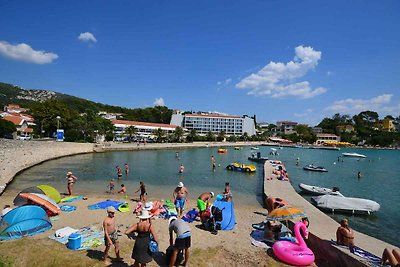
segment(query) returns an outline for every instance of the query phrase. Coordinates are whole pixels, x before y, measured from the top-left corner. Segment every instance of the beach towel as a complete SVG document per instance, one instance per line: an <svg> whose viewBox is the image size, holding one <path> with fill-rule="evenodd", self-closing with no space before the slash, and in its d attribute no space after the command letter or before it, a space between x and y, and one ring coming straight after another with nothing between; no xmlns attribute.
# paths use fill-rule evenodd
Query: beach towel
<svg viewBox="0 0 400 267"><path fill-rule="evenodd" d="M259 247L267 249L271 247L274 241L265 239L265 235L264 231L260 230L253 230L250 235L251 239L251 244L257 247Z"/></svg>
<svg viewBox="0 0 400 267"><path fill-rule="evenodd" d="M59 201L63 203L70 202L71 202L82 199L85 197L83 196L70 196L63 198Z"/></svg>
<svg viewBox="0 0 400 267"><path fill-rule="evenodd" d="M197 217L199 213L195 208L191 210L186 213L182 218L182 220L184 220L186 222L190 223L194 221Z"/></svg>
<svg viewBox="0 0 400 267"><path fill-rule="evenodd" d="M55 235L55 236L59 238L63 238L63 237L71 235L73 233L77 232L78 230L79 229L74 229L70 227L66 227L62 228L58 230L56 230Z"/></svg>
<svg viewBox="0 0 400 267"><path fill-rule="evenodd" d="M331 240L331 244L338 246L342 248L349 249L351 253L352 253L366 260L370 266L380 266L382 259L379 257L359 247L355 246L347 246L339 244L334 240Z"/></svg>
<svg viewBox="0 0 400 267"><path fill-rule="evenodd" d="M104 232L98 230L94 228L86 227L84 227L79 229L74 233L80 234L81 236L81 240L82 244L80 248L77 250L85 250L94 247L102 245L104 241ZM67 245L69 236L58 237L54 235L50 236L49 237L49 238L65 245Z"/></svg>
<svg viewBox="0 0 400 267"><path fill-rule="evenodd" d="M91 205L89 205L88 208L89 210L102 209L106 209L111 206L118 210L119 206L120 206L125 203L121 202L112 200L107 200Z"/></svg>
<svg viewBox="0 0 400 267"><path fill-rule="evenodd" d="M77 209L76 206L70 205L63 205L61 206L60 207L61 211L66 212L71 212L76 210Z"/></svg>

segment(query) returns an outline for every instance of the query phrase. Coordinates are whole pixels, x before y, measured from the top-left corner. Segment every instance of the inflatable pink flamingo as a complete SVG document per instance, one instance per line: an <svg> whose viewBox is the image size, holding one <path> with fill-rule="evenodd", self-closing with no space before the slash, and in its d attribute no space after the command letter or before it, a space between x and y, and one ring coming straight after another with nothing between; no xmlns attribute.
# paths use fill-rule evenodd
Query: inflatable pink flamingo
<svg viewBox="0 0 400 267"><path fill-rule="evenodd" d="M291 242L287 241L277 241L273 246L273 251L277 258L288 264L304 266L313 263L315 259L314 254L307 246L304 241L300 233L300 227L303 232L306 238L308 238L308 230L305 225L301 222L297 222L294 227L295 235L298 243Z"/></svg>

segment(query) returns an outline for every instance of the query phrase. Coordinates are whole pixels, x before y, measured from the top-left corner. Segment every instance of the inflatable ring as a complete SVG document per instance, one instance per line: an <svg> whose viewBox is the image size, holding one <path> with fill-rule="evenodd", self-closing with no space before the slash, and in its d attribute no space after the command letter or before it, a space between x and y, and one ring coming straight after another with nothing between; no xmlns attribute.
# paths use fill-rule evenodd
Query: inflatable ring
<svg viewBox="0 0 400 267"><path fill-rule="evenodd" d="M118 207L118 210L121 212L126 212L130 211L130 207L128 203L124 203L122 204Z"/></svg>

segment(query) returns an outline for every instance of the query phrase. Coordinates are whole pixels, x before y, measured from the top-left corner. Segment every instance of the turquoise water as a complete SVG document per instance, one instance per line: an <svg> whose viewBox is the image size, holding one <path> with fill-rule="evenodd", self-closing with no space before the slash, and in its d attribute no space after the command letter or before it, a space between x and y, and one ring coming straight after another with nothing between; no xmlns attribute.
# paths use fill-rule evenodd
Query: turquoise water
<svg viewBox="0 0 400 267"><path fill-rule="evenodd" d="M227 154L216 154L216 148L207 148L185 149L178 150L180 159L175 158L175 150L160 150L96 153L81 155L53 160L33 167L19 174L9 188L11 190L20 190L30 186L44 183L52 185L62 192L66 191L65 173L71 170L78 178L76 189L77 193L90 195L102 194L106 191L109 180L113 178L119 183L124 183L127 187L130 196L134 196L133 192L138 189L139 181L144 181L150 196L165 199L171 198L173 190L179 181L183 181L190 191L190 197L195 198L203 191L213 191L217 194L223 191L225 182L230 182L236 205L254 204L261 201L263 172L261 163L257 165L257 172L253 174L238 173L225 170L226 165L235 161L248 164L256 164L246 160L252 150L248 147L238 151L230 147ZM337 186L345 196L367 198L377 201L382 206L379 211L369 216L348 216L351 226L357 230L394 244L400 247L400 240L397 236L397 226L400 219L400 204L399 199L400 178L398 174L400 163L400 151L388 150L377 150L343 149L339 151L318 150L297 148L284 148L279 150L280 155L273 158L284 161L295 189L299 191L297 184L301 182L308 184L327 187ZM303 166L312 163L328 168L328 173L307 172L302 170ZM343 158L344 162L337 162L338 157L344 152L357 152L367 155L367 159ZM124 173L122 180L118 181L115 166L119 165L123 168L124 163L128 163L131 171L127 177ZM212 171L210 158L213 154L219 167ZM260 147L260 151L264 156L269 155L270 147ZM178 173L180 164L185 165L185 171L182 175ZM336 220L340 220L344 215L330 215ZM296 157L300 157L300 165L296 166ZM358 170L363 174L362 178L357 178Z"/></svg>

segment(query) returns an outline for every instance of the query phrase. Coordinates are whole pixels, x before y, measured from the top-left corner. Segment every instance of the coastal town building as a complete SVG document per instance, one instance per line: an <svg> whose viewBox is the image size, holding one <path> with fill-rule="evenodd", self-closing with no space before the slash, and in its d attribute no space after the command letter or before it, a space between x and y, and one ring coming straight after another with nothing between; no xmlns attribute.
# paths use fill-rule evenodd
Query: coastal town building
<svg viewBox="0 0 400 267"><path fill-rule="evenodd" d="M187 114L183 114L179 111L175 111L171 118L171 125L179 126L185 128L189 131L193 129L200 135L204 135L210 132L217 134L224 131L227 136L235 135L239 136L246 133L251 136L256 134L255 123L254 119L245 115L241 117L237 116L224 115L212 113L203 113L199 114L195 113Z"/></svg>
<svg viewBox="0 0 400 267"><path fill-rule="evenodd" d="M351 133L355 131L355 130L354 126L350 125L338 125L336 128L336 132L339 133Z"/></svg>
<svg viewBox="0 0 400 267"><path fill-rule="evenodd" d="M277 127L273 130L278 134L287 134L285 135L296 133L296 131L295 129L298 124L297 122L289 121L277 121L276 126Z"/></svg>
<svg viewBox="0 0 400 267"><path fill-rule="evenodd" d="M318 145L324 144L324 142L340 142L340 136L338 136L334 134L317 134L317 138L316 143Z"/></svg>
<svg viewBox="0 0 400 267"><path fill-rule="evenodd" d="M154 138L154 133L157 129L161 129L163 131L168 134L174 133L177 126L166 124L157 123L139 122L135 121L115 120L111 120L111 121L115 128L114 134L116 139L120 139L129 135L126 131L126 128L131 126L135 127L136 131L136 137L145 139Z"/></svg>
<svg viewBox="0 0 400 267"><path fill-rule="evenodd" d="M10 105L6 105L4 106L4 110L5 112L16 113L22 113L28 111L29 109L22 108L18 105L14 104L8 104Z"/></svg>
<svg viewBox="0 0 400 267"><path fill-rule="evenodd" d="M4 119L11 122L16 126L17 132L19 134L31 134L33 131L33 129L29 127L28 122L24 119L18 116L4 116L3 119Z"/></svg>
<svg viewBox="0 0 400 267"><path fill-rule="evenodd" d="M30 127L36 125L34 122L34 118L30 115L23 113L25 112L29 110L29 109L22 108L18 105L13 104L9 104L9 105L4 106L4 111L0 113L0 117L1 117L6 120L11 122L15 125L17 130L17 134L21 134L28 135L32 133L33 133L33 128Z"/></svg>
<svg viewBox="0 0 400 267"><path fill-rule="evenodd" d="M105 119L111 120L115 120L123 116L123 114L121 113L109 113L105 111L101 111L97 113L99 114L98 115Z"/></svg>
<svg viewBox="0 0 400 267"><path fill-rule="evenodd" d="M315 134L319 134L323 133L323 129L320 127L312 127L312 132Z"/></svg>
<svg viewBox="0 0 400 267"><path fill-rule="evenodd" d="M393 132L395 131L395 126L393 122L393 120L387 118L382 120L382 126L384 131Z"/></svg>

